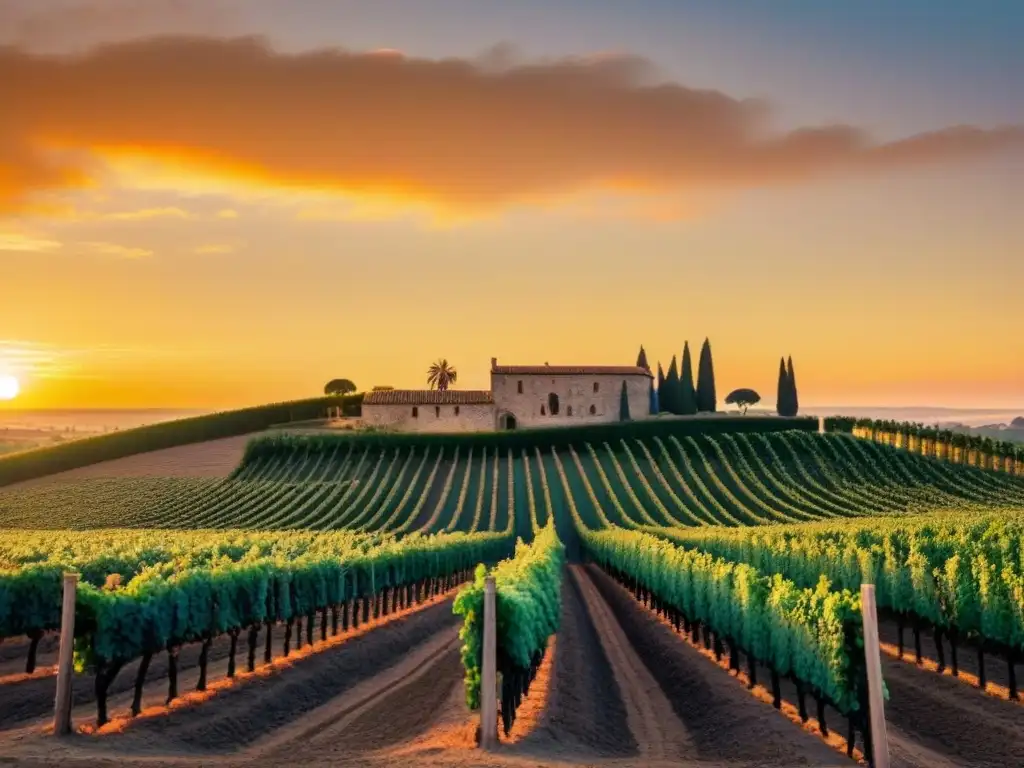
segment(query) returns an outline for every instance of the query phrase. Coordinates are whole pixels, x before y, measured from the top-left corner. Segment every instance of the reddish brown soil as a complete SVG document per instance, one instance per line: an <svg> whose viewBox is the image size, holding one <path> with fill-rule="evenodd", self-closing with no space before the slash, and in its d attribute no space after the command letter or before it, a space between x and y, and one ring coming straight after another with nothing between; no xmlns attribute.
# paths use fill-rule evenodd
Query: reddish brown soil
<svg viewBox="0 0 1024 768"><path fill-rule="evenodd" d="M1000 767L1024 765L1024 707L983 694L950 677L944 676L883 656L883 674L890 696L886 706L886 716L890 731L890 746L894 758L893 765L931 768L941 764L936 756L955 766Z"/></svg>
<svg viewBox="0 0 1024 768"><path fill-rule="evenodd" d="M985 653L985 667L987 683L993 686L993 693L998 693L1005 698L1009 681L1008 664L1005 658L989 653ZM976 685L979 668L977 648L972 644L968 645L961 642L958 646L958 669L963 675L963 685ZM898 625L891 618L880 621L879 632L881 642L898 648ZM921 631L922 659L935 661L938 657L936 639L933 631ZM904 630L904 660L913 664L916 658L913 630L908 626ZM947 668L952 666L952 647L947 637L943 636L942 642ZM1019 659L1015 665L1017 678L1024 694L1024 659Z"/></svg>
<svg viewBox="0 0 1024 768"><path fill-rule="evenodd" d="M577 579L569 578L563 582L561 624L558 642L559 650L552 664L552 681L548 709L541 717L539 727L520 742L518 748L524 753L549 756L563 754L621 757L637 754L637 744L626 723L627 713L616 681L593 620L588 611Z"/></svg>

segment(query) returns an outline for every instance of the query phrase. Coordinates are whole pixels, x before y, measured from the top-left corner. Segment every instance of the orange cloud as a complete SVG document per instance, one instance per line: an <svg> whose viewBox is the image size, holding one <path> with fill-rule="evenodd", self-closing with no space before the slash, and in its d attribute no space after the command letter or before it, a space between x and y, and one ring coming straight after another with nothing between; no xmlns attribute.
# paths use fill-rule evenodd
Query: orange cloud
<svg viewBox="0 0 1024 768"><path fill-rule="evenodd" d="M261 40L175 37L106 45L79 56L45 56L14 48L0 49L0 103L14 106L0 124L0 209L21 210L36 192L83 184L96 175L96 159L143 156L188 172L251 184L363 194L462 212L562 199L581 192L624 191L684 193L788 183L826 175L879 172L1024 146L1024 126L988 130L964 126L915 135L897 142L877 143L853 126L806 127L780 134L767 130L767 105L652 79L652 67L642 59L620 55L513 65L481 61L412 59L392 52L356 54L334 49L297 54L277 53Z"/></svg>
<svg viewBox="0 0 1024 768"><path fill-rule="evenodd" d="M162 218L190 219L191 215L180 207L166 206L130 211L118 211L106 213L74 211L70 216L76 221L145 221Z"/></svg>
<svg viewBox="0 0 1024 768"><path fill-rule="evenodd" d="M63 50L104 41L120 40L157 34L209 32L222 29L237 16L238 5L224 0L59 0L4 0L0 5L0 45L12 44L37 50Z"/></svg>

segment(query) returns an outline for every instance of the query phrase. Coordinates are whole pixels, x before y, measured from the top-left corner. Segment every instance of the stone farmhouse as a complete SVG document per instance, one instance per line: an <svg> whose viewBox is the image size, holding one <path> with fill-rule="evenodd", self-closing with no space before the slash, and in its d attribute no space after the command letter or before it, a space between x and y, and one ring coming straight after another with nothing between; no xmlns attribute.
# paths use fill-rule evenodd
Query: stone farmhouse
<svg viewBox="0 0 1024 768"><path fill-rule="evenodd" d="M524 427L561 426L618 421L622 383L626 384L631 419L641 419L649 416L649 392L652 376L649 369L633 366L605 366L499 365L496 358L491 358L491 390L387 390L367 393L362 404L362 422L366 426L409 432L451 432L509 430Z"/></svg>

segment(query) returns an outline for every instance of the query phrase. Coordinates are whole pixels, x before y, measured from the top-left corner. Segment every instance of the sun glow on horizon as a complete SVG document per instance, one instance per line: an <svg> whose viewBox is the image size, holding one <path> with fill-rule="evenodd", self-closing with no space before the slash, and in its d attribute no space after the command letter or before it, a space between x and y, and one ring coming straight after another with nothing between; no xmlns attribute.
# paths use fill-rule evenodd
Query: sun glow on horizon
<svg viewBox="0 0 1024 768"><path fill-rule="evenodd" d="M13 400L23 388L13 376L5 375L0 377L0 400Z"/></svg>
<svg viewBox="0 0 1024 768"><path fill-rule="evenodd" d="M18 379L11 375L0 375L0 401L14 400L20 392L20 385Z"/></svg>

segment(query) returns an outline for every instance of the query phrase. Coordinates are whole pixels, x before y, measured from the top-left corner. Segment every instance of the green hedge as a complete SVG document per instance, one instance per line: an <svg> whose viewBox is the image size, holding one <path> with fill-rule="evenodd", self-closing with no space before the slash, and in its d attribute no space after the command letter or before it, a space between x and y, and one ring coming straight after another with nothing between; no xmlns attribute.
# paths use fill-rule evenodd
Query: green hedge
<svg viewBox="0 0 1024 768"><path fill-rule="evenodd" d="M857 419L853 417L834 416L825 418L824 423L824 427L826 432L852 433L857 423Z"/></svg>
<svg viewBox="0 0 1024 768"><path fill-rule="evenodd" d="M563 427L551 427L510 431L459 433L410 433L360 432L308 435L285 434L262 436L253 439L247 447L243 465L257 458L280 453L333 451L341 441L352 441L364 447L386 449L421 447L453 449L486 448L518 452L522 450L564 448L585 443L611 442L626 439L750 432L762 433L794 430L818 432L818 419L809 417L791 418L748 416L724 416L692 419L656 419Z"/></svg>
<svg viewBox="0 0 1024 768"><path fill-rule="evenodd" d="M340 397L321 397L209 414L110 433L49 447L25 451L0 457L0 486L140 453L187 444L257 432L277 424L321 418L325 417L327 407L341 405L346 415L359 415L363 394Z"/></svg>

